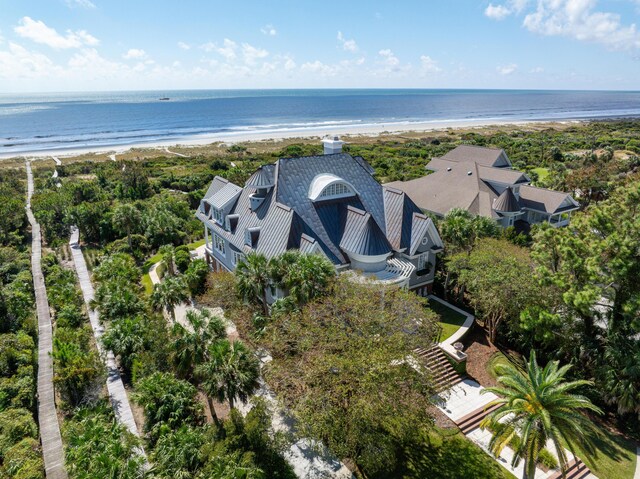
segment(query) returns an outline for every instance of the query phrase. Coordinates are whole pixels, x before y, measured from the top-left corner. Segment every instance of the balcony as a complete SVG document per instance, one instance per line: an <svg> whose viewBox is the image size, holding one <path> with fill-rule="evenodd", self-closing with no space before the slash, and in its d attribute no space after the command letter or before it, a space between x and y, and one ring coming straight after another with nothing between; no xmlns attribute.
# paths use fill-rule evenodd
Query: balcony
<svg viewBox="0 0 640 479"><path fill-rule="evenodd" d="M409 280L413 271L415 270L415 266L410 262L404 259L393 257L387 260L385 268L382 270L374 272L360 272L356 273L352 271L354 279L355 280L363 282L367 280L386 285L394 285L400 287L404 287L408 286Z"/></svg>

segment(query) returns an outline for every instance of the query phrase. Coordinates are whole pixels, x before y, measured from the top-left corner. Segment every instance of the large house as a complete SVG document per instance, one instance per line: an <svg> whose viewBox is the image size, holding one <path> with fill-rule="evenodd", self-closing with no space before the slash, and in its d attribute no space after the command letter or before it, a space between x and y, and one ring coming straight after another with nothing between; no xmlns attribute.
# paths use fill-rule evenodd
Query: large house
<svg viewBox="0 0 640 479"><path fill-rule="evenodd" d="M513 169L511 163L504 150L474 146L461 145L439 158L433 158L426 167L433 172L428 175L414 180L393 182L386 185L405 192L423 211L429 212L441 217L454 208L462 208L473 214L495 219L502 227L519 226L526 230L530 224L547 222L553 226L564 226L569 223L571 212L577 210L579 205L569 194L542 188L531 186L529 177L523 173Z"/></svg>
<svg viewBox="0 0 640 479"><path fill-rule="evenodd" d="M258 169L241 187L219 177L213 179L195 215L204 223L207 258L214 269L233 271L240 260L252 250L271 258L291 249L324 255L340 272L350 270L355 278L367 277L375 281L406 287L421 294L429 293L433 283L436 255L443 247L435 225L405 193L395 188L381 186L373 177L373 169L364 159L341 152L341 142L331 140L325 143L325 155L296 158L284 158Z"/></svg>

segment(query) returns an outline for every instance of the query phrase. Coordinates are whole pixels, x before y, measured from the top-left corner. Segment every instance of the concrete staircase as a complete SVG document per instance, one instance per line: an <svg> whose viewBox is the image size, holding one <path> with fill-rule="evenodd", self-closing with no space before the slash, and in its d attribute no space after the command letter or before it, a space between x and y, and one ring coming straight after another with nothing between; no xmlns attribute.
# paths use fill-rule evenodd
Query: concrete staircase
<svg viewBox="0 0 640 479"><path fill-rule="evenodd" d="M489 407L483 406L479 408L459 419L455 421L462 433L466 435L479 427L481 422L491 413L500 407L500 405L494 405Z"/></svg>
<svg viewBox="0 0 640 479"><path fill-rule="evenodd" d="M568 469L563 477L561 470L556 472L547 479L584 479L590 476L591 472L587 466L579 459L570 461L568 465Z"/></svg>
<svg viewBox="0 0 640 479"><path fill-rule="evenodd" d="M424 361L427 368L433 376L436 393L444 391L461 382L463 379L455 370L447 358L444 352L436 345L429 348L418 348L414 350L415 354Z"/></svg>

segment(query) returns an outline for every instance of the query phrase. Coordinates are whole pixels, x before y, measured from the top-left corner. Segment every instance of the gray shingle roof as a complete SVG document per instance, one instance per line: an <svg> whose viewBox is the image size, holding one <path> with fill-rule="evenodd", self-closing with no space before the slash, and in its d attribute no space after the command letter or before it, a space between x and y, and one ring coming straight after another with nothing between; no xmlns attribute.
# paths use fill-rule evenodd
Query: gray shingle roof
<svg viewBox="0 0 640 479"><path fill-rule="evenodd" d="M434 158L427 166L433 173L417 179L404 182L393 182L386 185L403 191L422 209L443 216L453 208L462 208L473 214L493 218L499 217L496 207L513 209L515 205L504 205L502 200L497 203L498 193L503 191L499 184L506 185L520 186L519 206L549 213L557 212L564 208L573 210L577 205L569 194L528 186L529 179L524 173L508 168L490 167L493 162L503 163L502 150L462 145L441 158Z"/></svg>
<svg viewBox="0 0 640 479"><path fill-rule="evenodd" d="M504 150L495 148L490 148L472 145L461 145L445 154L441 158L445 160L460 162L461 161L467 161L471 160L480 165L492 167L507 167L511 166Z"/></svg>
<svg viewBox="0 0 640 479"><path fill-rule="evenodd" d="M578 203L567 193L559 192L547 189L539 188L528 185L520 187L519 191L520 195L520 202L523 207L533 209L539 211L544 211L551 214L578 209Z"/></svg>
<svg viewBox="0 0 640 479"><path fill-rule="evenodd" d="M508 187L503 191L499 197L494 200L493 204L493 208L496 212L501 213L515 213L521 211L521 208L517 198L510 187Z"/></svg>

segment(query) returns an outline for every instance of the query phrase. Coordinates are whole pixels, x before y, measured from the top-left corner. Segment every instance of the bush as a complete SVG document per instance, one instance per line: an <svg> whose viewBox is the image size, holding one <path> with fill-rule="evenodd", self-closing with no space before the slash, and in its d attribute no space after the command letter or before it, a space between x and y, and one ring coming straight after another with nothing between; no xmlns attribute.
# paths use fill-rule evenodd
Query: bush
<svg viewBox="0 0 640 479"><path fill-rule="evenodd" d="M39 441L30 437L23 439L5 452L3 464L0 467L0 477L4 477L3 472L9 477L15 479L42 479L44 476L44 466L40 451Z"/></svg>
<svg viewBox="0 0 640 479"><path fill-rule="evenodd" d="M9 449L25 438L38 438L38 430L31 412L25 409L9 409L0 413L0 461L3 460L5 455Z"/></svg>
<svg viewBox="0 0 640 479"><path fill-rule="evenodd" d="M187 252L184 249L176 248L174 259L175 264L177 268L181 273L185 273L190 264L191 260L190 254L187 248Z"/></svg>

